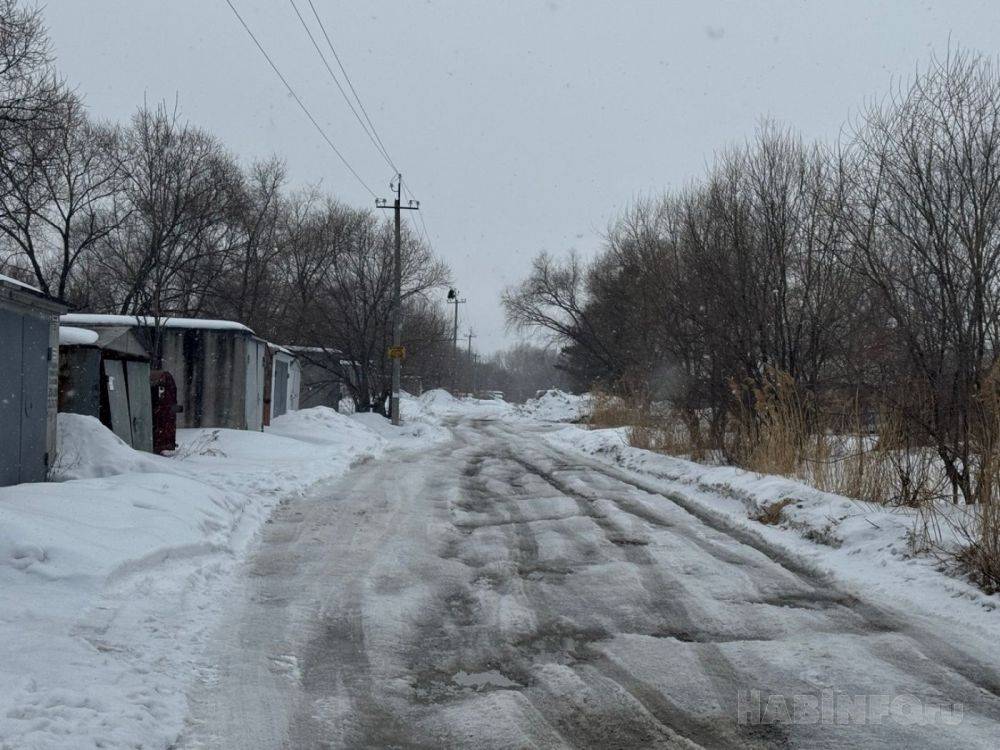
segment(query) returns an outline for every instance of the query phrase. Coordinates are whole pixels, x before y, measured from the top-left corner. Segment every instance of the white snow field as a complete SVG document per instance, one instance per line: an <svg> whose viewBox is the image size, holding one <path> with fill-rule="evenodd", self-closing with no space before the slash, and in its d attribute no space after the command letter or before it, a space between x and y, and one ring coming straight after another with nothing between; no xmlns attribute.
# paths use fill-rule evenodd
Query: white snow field
<svg viewBox="0 0 1000 750"><path fill-rule="evenodd" d="M188 431L175 458L162 459L132 452L91 419L62 419L61 483L0 489L0 748L461 748L868 747L995 748L1000 729L999 601L936 569L930 559L905 557L905 516L861 514L856 505L787 480L692 464L625 447L620 431L592 431L559 423L571 410L530 410L495 401L462 400L434 391L404 402L405 427L393 429L383 418L313 409L281 417L266 434L215 430ZM783 525L765 526L747 517L764 504L792 497Z"/></svg>

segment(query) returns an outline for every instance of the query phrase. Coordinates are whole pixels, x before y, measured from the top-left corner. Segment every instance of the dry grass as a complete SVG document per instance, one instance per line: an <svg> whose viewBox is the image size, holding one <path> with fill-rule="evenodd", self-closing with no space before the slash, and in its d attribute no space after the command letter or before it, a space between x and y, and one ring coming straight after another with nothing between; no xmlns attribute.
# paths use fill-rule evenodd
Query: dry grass
<svg viewBox="0 0 1000 750"><path fill-rule="evenodd" d="M966 569L980 587L991 593L1000 591L1000 371L996 367L982 384L977 398L974 428L974 443L975 453L973 482L974 504L953 527L961 541L954 553L955 560Z"/></svg>
<svg viewBox="0 0 1000 750"><path fill-rule="evenodd" d="M783 509L789 505L793 504L797 501L792 498L784 498L762 508L755 516L755 520L768 525L777 525L781 521Z"/></svg>
<svg viewBox="0 0 1000 750"><path fill-rule="evenodd" d="M630 446L671 455L686 456L698 461L705 455L705 448L700 439L700 427L697 423L697 415L682 416L679 411L654 405L649 398L640 392L633 391L625 395L614 394L606 391L599 391L593 394L592 410L588 425L593 429L627 427L627 436Z"/></svg>
<svg viewBox="0 0 1000 750"><path fill-rule="evenodd" d="M637 405L620 396L601 390L595 390L592 394L590 417L588 423L591 428L598 429L631 426L639 416Z"/></svg>
<svg viewBox="0 0 1000 750"><path fill-rule="evenodd" d="M878 415L873 428L867 427L856 402L852 407L853 416L840 424L835 434L820 432L811 436L797 477L822 490L879 504L917 508L930 507L943 491L944 478L933 452L912 440L898 409L886 409Z"/></svg>
<svg viewBox="0 0 1000 750"><path fill-rule="evenodd" d="M790 376L777 370L771 369L765 373L762 383L748 382L733 390L737 407L735 425L726 450L738 465L763 474L795 475L802 463L809 435L806 409Z"/></svg>
<svg viewBox="0 0 1000 750"><path fill-rule="evenodd" d="M700 430L691 424L697 425L697 415L683 415L676 409L666 409L659 413L652 414L643 422L632 425L629 434L630 445L671 455L685 457L697 461L704 460L706 453L706 447L700 436Z"/></svg>

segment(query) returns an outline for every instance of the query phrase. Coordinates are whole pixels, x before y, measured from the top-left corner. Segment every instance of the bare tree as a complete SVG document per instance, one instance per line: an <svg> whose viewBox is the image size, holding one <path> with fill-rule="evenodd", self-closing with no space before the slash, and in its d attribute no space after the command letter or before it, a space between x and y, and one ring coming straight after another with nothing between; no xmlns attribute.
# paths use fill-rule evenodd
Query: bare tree
<svg viewBox="0 0 1000 750"><path fill-rule="evenodd" d="M213 136L180 121L176 112L162 105L152 108L143 105L133 118L132 126L122 133L119 159L123 185L123 199L117 202L114 229L101 241L99 257L102 273L115 280L109 291L113 296L106 304L114 306L119 313L151 316L157 322L169 314L184 314L199 310L225 265L225 238L239 180L238 167ZM158 361L160 335L156 333L150 347Z"/></svg>
<svg viewBox="0 0 1000 750"><path fill-rule="evenodd" d="M285 246L282 235L282 213L285 209L282 191L286 175L284 164L278 158L252 164L246 172L239 175L239 181L235 188L231 214L227 221L220 254L226 259L228 265L215 287L215 294L205 302L207 311L216 317L230 317L243 322L264 336L273 327L279 304L277 292L281 281L276 274L278 256L290 248Z"/></svg>
<svg viewBox="0 0 1000 750"><path fill-rule="evenodd" d="M65 300L72 273L83 256L108 235L127 214L115 207L121 188L120 171L115 157L117 130L90 122L80 102L70 97L59 108L58 126L46 131L25 130L26 138L20 145L22 159L17 162L0 161L0 172L12 187L0 200L0 231L19 249L22 256L29 262L39 287L50 296Z"/></svg>
<svg viewBox="0 0 1000 750"><path fill-rule="evenodd" d="M895 92L884 104L868 109L857 131L850 172L853 182L851 221L855 268L879 295L899 342L903 368L897 378L920 396L908 404L908 417L926 431L946 469L956 495L975 501L973 443L976 432L976 400L1000 353L1000 72L994 60L959 52L933 62L909 87Z"/></svg>
<svg viewBox="0 0 1000 750"><path fill-rule="evenodd" d="M576 348L583 361L580 367L595 376L610 377L621 374L622 367L614 345L614 329L609 330L590 312L587 291L587 272L582 261L573 253L561 264L545 252L533 259L531 272L525 281L504 291L501 298L509 326L521 330L538 329L549 332L568 346Z"/></svg>
<svg viewBox="0 0 1000 750"><path fill-rule="evenodd" d="M5 153L10 149L10 139L21 139L23 129L44 129L50 126L47 119L67 94L54 72L49 42L40 9L23 5L16 0L0 0L0 152Z"/></svg>
<svg viewBox="0 0 1000 750"><path fill-rule="evenodd" d="M325 270L317 299L312 301L319 316L314 331L318 339L329 343L342 355L350 374L345 383L351 391L358 409L385 412L385 404L390 388L390 369L387 354L391 336L393 273L393 233L388 222L380 220L368 211L356 211L349 214L346 227L328 222L324 229L332 240L328 245L331 259ZM402 298L404 306L412 305L418 298L448 282L448 269L432 256L429 249L410 233L404 232L402 255Z"/></svg>

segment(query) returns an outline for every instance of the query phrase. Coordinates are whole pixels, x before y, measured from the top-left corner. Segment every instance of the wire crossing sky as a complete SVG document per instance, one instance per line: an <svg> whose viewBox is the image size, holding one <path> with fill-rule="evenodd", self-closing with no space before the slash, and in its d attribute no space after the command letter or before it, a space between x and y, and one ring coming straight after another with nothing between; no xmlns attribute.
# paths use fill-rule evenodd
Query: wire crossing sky
<svg viewBox="0 0 1000 750"><path fill-rule="evenodd" d="M883 0L732 2L654 0L444 1L359 3L342 0L233 0L233 4L317 123L312 125L222 0L48 0L44 10L61 71L87 100L94 117L125 121L142 101L179 100L182 115L212 132L245 161L276 154L286 159L293 184L318 184L351 205L373 206L372 197L330 149L336 148L376 195L385 195L396 164L422 206L411 225L448 261L464 298L462 332L472 325L481 351L498 349L516 338L505 332L497 297L504 286L521 279L538 251L593 253L608 223L634 198L682 186L728 144L747 138L764 116L797 128L808 138L836 138L850 115L950 43L994 55L1000 38L1000 3L974 0Z"/></svg>

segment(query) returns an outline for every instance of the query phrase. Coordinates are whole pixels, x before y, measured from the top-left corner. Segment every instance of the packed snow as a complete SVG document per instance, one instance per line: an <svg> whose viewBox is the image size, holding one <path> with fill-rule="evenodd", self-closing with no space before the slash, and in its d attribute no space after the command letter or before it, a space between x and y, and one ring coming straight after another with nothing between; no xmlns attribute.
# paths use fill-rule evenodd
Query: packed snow
<svg viewBox="0 0 1000 750"><path fill-rule="evenodd" d="M506 401L495 399L481 399L470 397L456 398L444 389L433 389L423 393L419 398L402 401L402 413L405 419L408 414L418 414L437 419L463 417L472 417L485 419L507 417L513 413L514 407Z"/></svg>
<svg viewBox="0 0 1000 750"><path fill-rule="evenodd" d="M1000 703L989 687L996 684L995 640L937 622L929 636L922 630L929 619L918 610L886 608L878 589L856 598L825 576L804 539L801 551L762 538L744 516L742 527L706 510L714 499L706 490L703 506L691 499L692 487L678 480L628 472L579 451L595 434L573 427L556 447L544 438L558 428L511 412L499 418L480 402L432 394L409 405L438 412L451 433L449 441L385 455L275 513L242 576L191 698L192 713L178 750L269 750L276 747L893 747L991 747L1000 718ZM749 726L737 724L736 690L758 687L778 694L909 695L934 706L965 705L942 720L895 720L861 726L836 722ZM791 529L775 532L800 540Z"/></svg>
<svg viewBox="0 0 1000 750"><path fill-rule="evenodd" d="M60 453L50 483L17 485L0 491L0 748L169 747L180 730L187 708L185 697L193 660L207 630L219 615L219 600L232 570L275 506L299 495L318 482L338 477L357 461L379 456L392 440L416 440L420 421L400 438L327 408L318 407L279 416L265 433L211 428L179 431L176 455L169 458L134 451L93 417L61 413L58 418ZM433 442L436 434L427 427L418 439Z"/></svg>

